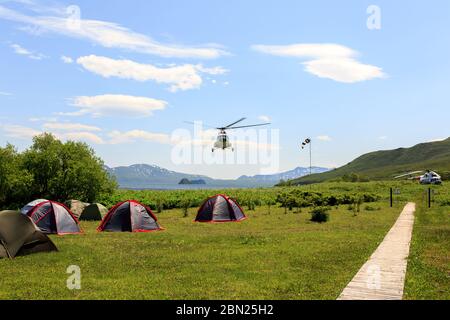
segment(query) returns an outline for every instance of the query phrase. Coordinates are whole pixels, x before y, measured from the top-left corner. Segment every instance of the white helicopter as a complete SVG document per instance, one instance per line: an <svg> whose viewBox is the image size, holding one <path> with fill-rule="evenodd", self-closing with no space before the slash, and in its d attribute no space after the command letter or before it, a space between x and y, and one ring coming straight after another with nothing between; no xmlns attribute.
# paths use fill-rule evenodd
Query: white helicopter
<svg viewBox="0 0 450 320"><path fill-rule="evenodd" d="M216 149L220 149L224 150L229 149L231 148L233 152L235 150L234 149L226 132L228 130L238 129L243 128L255 127L268 125L271 123L264 123L251 125L239 126L234 126L237 124L247 119L245 118L241 118L241 119L232 123L227 126L221 127L214 127L206 125L205 126L219 130L219 132L216 140L212 149L213 153ZM185 122L190 124L194 124L196 123L190 122Z"/></svg>
<svg viewBox="0 0 450 320"><path fill-rule="evenodd" d="M422 175L416 176L417 174L425 172L423 171L416 171L403 174L394 178L394 179L398 179L407 177L408 180L415 180L419 181L420 184L442 184L442 179L440 175L433 171L429 170L428 170Z"/></svg>

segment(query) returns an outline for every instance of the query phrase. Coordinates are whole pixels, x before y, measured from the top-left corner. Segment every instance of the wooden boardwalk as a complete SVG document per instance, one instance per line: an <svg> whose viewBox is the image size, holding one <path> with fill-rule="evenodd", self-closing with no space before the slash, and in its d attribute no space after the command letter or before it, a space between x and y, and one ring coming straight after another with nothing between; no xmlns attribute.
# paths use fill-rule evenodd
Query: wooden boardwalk
<svg viewBox="0 0 450 320"><path fill-rule="evenodd" d="M338 300L402 300L403 294L404 284L410 245L414 221L415 203L408 203L400 215L398 219L386 236L383 241L369 259L363 266L339 296Z"/></svg>

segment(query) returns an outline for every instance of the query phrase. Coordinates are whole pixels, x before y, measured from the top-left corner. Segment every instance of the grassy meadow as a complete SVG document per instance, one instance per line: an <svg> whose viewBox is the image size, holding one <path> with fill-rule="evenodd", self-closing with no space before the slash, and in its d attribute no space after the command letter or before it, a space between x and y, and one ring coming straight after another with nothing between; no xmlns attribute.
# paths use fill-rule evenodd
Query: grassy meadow
<svg viewBox="0 0 450 320"><path fill-rule="evenodd" d="M440 299L450 300L450 206L436 206L429 210L424 202L419 202L415 216L415 221L412 244L410 250L410 256L408 264L408 269L405 286L405 299Z"/></svg>
<svg viewBox="0 0 450 320"><path fill-rule="evenodd" d="M400 189L400 194L396 194L393 208L389 208L389 183L374 182L370 183L330 183L303 187L242 190L218 190L240 199L249 219L240 223L202 224L192 222L197 212L192 200L203 198L216 191L119 191L111 196L110 202L132 198L151 204L160 195L166 207L168 203L180 203L189 197L188 203L171 209L161 208L156 213L164 231L138 234L126 233L96 233L97 222L80 222L86 234L75 236L51 236L60 252L36 254L9 260L0 260L0 299L335 299L380 243L397 218L407 201L417 201L418 209L404 297L411 299L449 299L449 207L446 202L450 195L447 187L432 187L437 190L432 210L425 208L424 187L411 183L397 182L394 187ZM309 197L314 193L313 202L321 202L316 193L329 200L331 195L344 201L347 195L375 194L378 198L375 202L342 204L330 207L330 220L324 224L311 222L310 207L304 200L284 205L276 200L282 193ZM68 290L66 268L71 265L78 265L81 269L81 290Z"/></svg>

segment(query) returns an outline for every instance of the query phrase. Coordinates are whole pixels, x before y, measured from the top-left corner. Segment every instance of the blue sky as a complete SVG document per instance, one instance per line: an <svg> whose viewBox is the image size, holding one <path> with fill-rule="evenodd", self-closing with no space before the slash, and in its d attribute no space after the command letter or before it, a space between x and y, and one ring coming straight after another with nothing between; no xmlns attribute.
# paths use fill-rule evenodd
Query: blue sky
<svg viewBox="0 0 450 320"><path fill-rule="evenodd" d="M427 3L416 1L202 1L110 1L82 1L72 2L25 0L0 1L0 146L10 142L22 149L30 145L32 136L47 130L61 138L85 141L111 166L145 163L154 164L174 170L227 178L261 173L262 164L177 164L172 157L174 143L170 138L176 129L192 130L192 126L183 122L201 120L206 123L219 126L247 116L245 124L271 120L269 129L279 132L279 140L259 145L261 149L267 148L279 156L279 171L310 165L308 154L299 148L302 138L313 137L313 165L333 167L343 165L365 152L408 146L449 136L450 43L448 39L450 3L446 0ZM367 7L375 4L380 10L380 29L369 29ZM209 153L213 141L208 137L200 143Z"/></svg>

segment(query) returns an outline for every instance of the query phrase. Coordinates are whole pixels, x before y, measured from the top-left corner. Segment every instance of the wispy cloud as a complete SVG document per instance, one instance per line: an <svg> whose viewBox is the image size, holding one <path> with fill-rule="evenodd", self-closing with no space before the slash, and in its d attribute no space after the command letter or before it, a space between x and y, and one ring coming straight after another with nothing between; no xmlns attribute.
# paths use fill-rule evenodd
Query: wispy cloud
<svg viewBox="0 0 450 320"><path fill-rule="evenodd" d="M154 111L165 109L167 105L166 101L151 98L125 95L105 94L106 95L90 96L83 96L75 97L70 104L80 109L78 111L66 113L60 113L60 115L69 116L73 116L90 115L94 117L101 117L114 115L140 117L147 117L152 115Z"/></svg>
<svg viewBox="0 0 450 320"><path fill-rule="evenodd" d="M0 125L0 128L4 131L6 136L9 137L21 139L30 139L37 135L41 134L42 132L35 129L23 126L17 125L10 125L6 124L8 125Z"/></svg>
<svg viewBox="0 0 450 320"><path fill-rule="evenodd" d="M46 58L46 56L40 53L36 53L28 50L18 44L11 44L10 48L11 47L13 49L16 54L25 56L31 59L36 60L41 60L45 58Z"/></svg>
<svg viewBox="0 0 450 320"><path fill-rule="evenodd" d="M169 89L172 93L181 90L186 90L199 88L203 81L200 73L207 73L216 75L225 73L229 71L221 67L206 68L201 65L186 64L177 66L171 66L166 68L162 68L149 64L143 64L130 60L121 59L119 60L101 56L92 55L81 57L77 59L77 63L87 70L106 78L115 77L125 79L130 79L138 81L153 81L170 85Z"/></svg>
<svg viewBox="0 0 450 320"><path fill-rule="evenodd" d="M303 44L281 45L255 45L251 47L257 51L268 54L283 57L293 57L307 60L302 63L305 67L305 71L321 78L331 79L338 82L349 83L354 83L369 80L376 78L383 78L386 76L380 67L362 63L357 60L358 52L345 46L337 44Z"/></svg>
<svg viewBox="0 0 450 320"><path fill-rule="evenodd" d="M160 133L155 133L143 130L131 130L125 132L117 131L113 131L108 134L109 138L110 138L109 143L112 144L118 144L136 142L141 141L152 142L156 142L162 144L171 144L171 139L168 134Z"/></svg>
<svg viewBox="0 0 450 320"><path fill-rule="evenodd" d="M260 120L264 122L270 122L271 120L271 118L269 116L265 115L261 115L257 118Z"/></svg>
<svg viewBox="0 0 450 320"><path fill-rule="evenodd" d="M61 56L61 61L65 63L66 64L72 64L74 62L72 58L67 56L63 56L65 55Z"/></svg>
<svg viewBox="0 0 450 320"><path fill-rule="evenodd" d="M319 135L318 137L317 135L317 140L323 141L327 141L326 142L333 140L332 139L330 136L326 135Z"/></svg>
<svg viewBox="0 0 450 320"><path fill-rule="evenodd" d="M30 117L28 120L28 121L33 122L41 122L43 121L48 122L46 121L50 122L54 122L58 120L58 118L56 117Z"/></svg>
<svg viewBox="0 0 450 320"><path fill-rule="evenodd" d="M78 123L58 122L48 122L43 125L44 130L45 129L55 130L68 131L102 131L99 127L88 125Z"/></svg>
<svg viewBox="0 0 450 320"><path fill-rule="evenodd" d="M59 139L64 140L80 141L87 142L97 144L104 144L105 142L101 137L91 132L83 131L74 131L66 132L65 130L53 129L49 130L49 128L44 130L40 130L24 126L18 125L0 125L0 129L4 130L5 136L18 139L30 140L34 137L42 134L45 132L51 133Z"/></svg>
<svg viewBox="0 0 450 320"><path fill-rule="evenodd" d="M35 34L47 33L54 33L70 37L87 40L95 44L108 48L118 48L148 54L156 55L164 57L207 59L217 58L229 54L219 46L215 45L192 46L188 46L168 44L161 43L143 34L135 32L114 22L84 19L76 16L70 15L70 12L62 12L61 8L57 8L51 13L44 15L27 15L0 5L0 18L21 23L27 26L26 30L31 31ZM49 12L52 10L45 10Z"/></svg>
<svg viewBox="0 0 450 320"><path fill-rule="evenodd" d="M57 134L56 136L64 140L81 141L90 142L96 144L105 144L106 142L99 136L91 132L86 132L80 131L82 132L70 132Z"/></svg>
<svg viewBox="0 0 450 320"><path fill-rule="evenodd" d="M12 93L6 92L4 92L0 91L0 96L12 96Z"/></svg>

